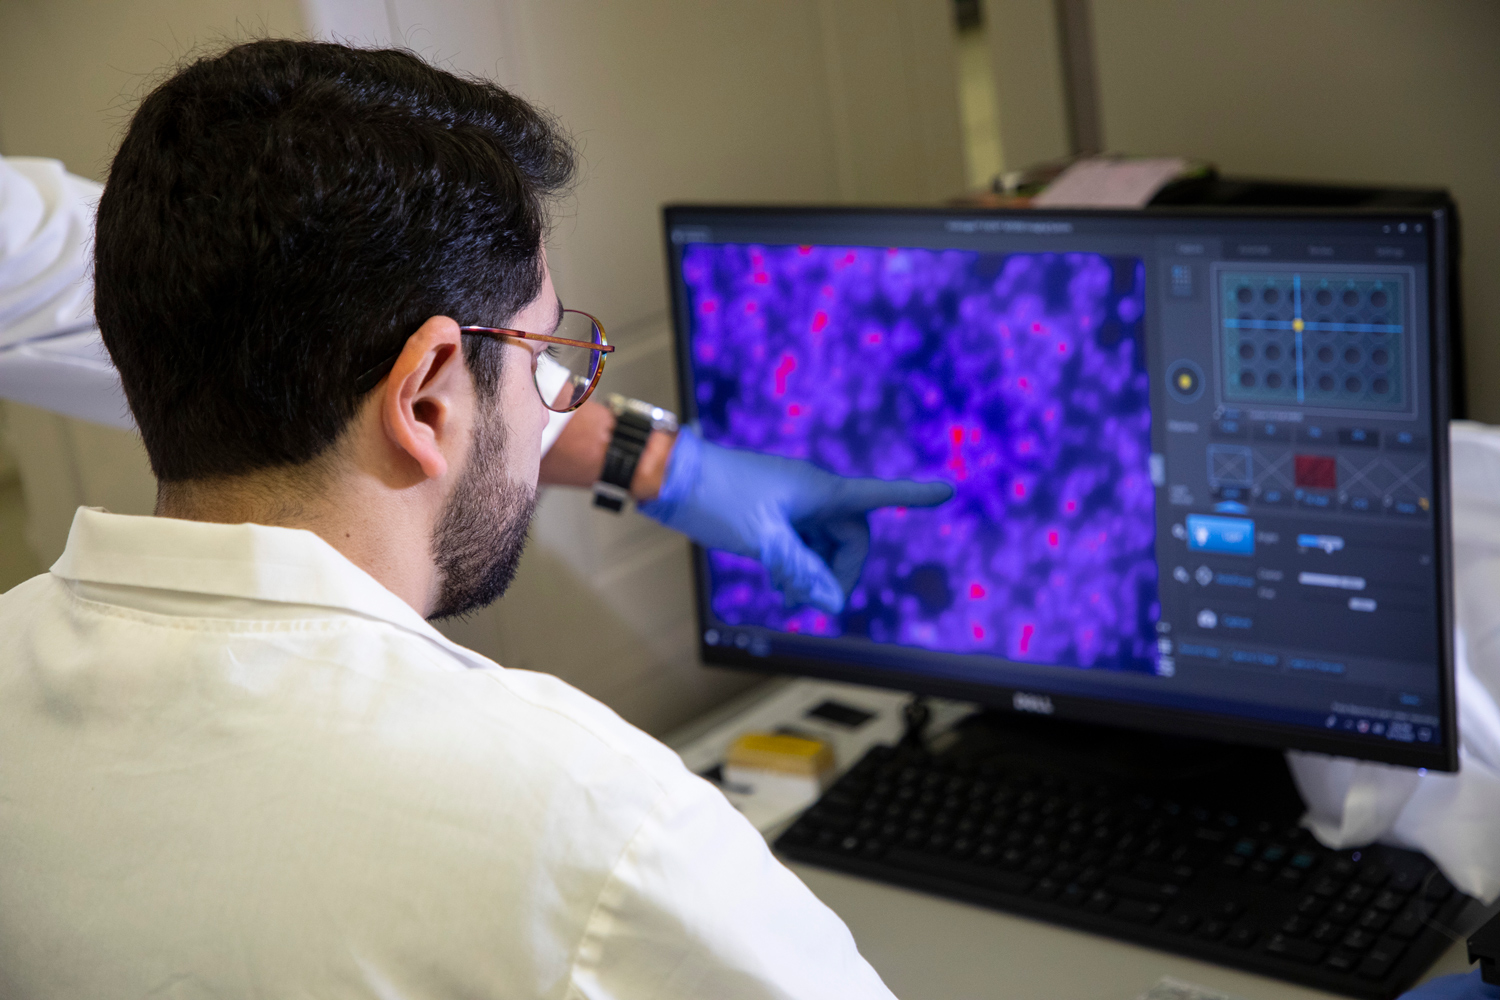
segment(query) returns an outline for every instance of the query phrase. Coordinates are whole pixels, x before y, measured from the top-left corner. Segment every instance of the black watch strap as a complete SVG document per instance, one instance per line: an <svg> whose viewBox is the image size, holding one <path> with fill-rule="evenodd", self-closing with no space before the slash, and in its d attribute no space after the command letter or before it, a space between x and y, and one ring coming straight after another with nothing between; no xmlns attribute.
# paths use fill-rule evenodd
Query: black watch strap
<svg viewBox="0 0 1500 1000"><path fill-rule="evenodd" d="M599 482L620 491L595 489L594 505L617 512L623 509L637 467L653 428L650 418L631 410L616 413L616 425L607 449Z"/></svg>
<svg viewBox="0 0 1500 1000"><path fill-rule="evenodd" d="M630 497L630 486L647 443L654 429L674 434L678 428L677 418L672 412L641 401L611 393L605 402L616 417L615 427L607 449L600 478L594 485L594 505L619 514Z"/></svg>

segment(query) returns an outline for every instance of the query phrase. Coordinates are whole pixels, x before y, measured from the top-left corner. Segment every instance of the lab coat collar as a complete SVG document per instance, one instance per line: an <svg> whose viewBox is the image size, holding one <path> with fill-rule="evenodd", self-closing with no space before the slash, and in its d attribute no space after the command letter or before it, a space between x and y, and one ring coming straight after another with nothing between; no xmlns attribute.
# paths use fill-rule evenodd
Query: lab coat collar
<svg viewBox="0 0 1500 1000"><path fill-rule="evenodd" d="M251 524L232 525L166 518L121 515L82 506L76 512L64 553L51 568L51 573L65 580L157 589L272 602L337 608L389 623L432 640L477 667L490 665L473 653L447 640L409 605L311 531Z"/></svg>

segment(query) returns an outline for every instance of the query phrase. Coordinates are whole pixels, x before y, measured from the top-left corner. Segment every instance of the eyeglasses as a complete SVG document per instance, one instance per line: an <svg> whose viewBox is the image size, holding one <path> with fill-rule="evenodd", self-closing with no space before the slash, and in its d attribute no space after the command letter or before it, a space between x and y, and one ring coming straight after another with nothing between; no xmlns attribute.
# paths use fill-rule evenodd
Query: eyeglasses
<svg viewBox="0 0 1500 1000"><path fill-rule="evenodd" d="M547 343L546 349L533 355L532 374L539 396L548 409L558 412L569 412L581 406L597 385L605 366L605 356L616 349L608 344L602 324L592 315L576 310L564 310L557 328L551 335L480 326L463 326L459 328L462 334L490 337L499 340L505 337ZM358 377L356 387L361 394L370 391L390 372L400 354L399 348L395 353Z"/></svg>

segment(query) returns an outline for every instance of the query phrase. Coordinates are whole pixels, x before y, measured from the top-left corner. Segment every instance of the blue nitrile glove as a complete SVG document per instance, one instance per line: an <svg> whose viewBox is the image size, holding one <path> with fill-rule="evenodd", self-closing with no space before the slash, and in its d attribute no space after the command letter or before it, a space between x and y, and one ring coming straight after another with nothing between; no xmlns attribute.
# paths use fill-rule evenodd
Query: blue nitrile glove
<svg viewBox="0 0 1500 1000"><path fill-rule="evenodd" d="M684 427L678 435L658 498L638 506L642 513L708 547L758 559L767 568L772 582L790 605L809 603L833 614L841 611L862 570L871 543L867 512L883 506L934 506L951 498L954 489L946 483L846 478L822 470L808 462L724 448L704 441L694 428Z"/></svg>
<svg viewBox="0 0 1500 1000"><path fill-rule="evenodd" d="M1455 974L1436 978L1418 986L1400 996L1397 1000L1500 1000L1500 987L1483 982L1479 969L1467 974Z"/></svg>

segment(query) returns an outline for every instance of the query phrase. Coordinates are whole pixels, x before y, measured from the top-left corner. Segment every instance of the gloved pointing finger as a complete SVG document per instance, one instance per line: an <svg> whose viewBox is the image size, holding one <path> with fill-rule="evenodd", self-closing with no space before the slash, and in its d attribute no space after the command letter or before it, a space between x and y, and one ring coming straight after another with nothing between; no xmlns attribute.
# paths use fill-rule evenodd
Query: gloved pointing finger
<svg viewBox="0 0 1500 1000"><path fill-rule="evenodd" d="M954 492L949 484L841 477L802 461L725 448L705 442L693 428L680 430L658 498L639 506L642 513L708 547L759 559L789 604L810 603L832 614L842 610L845 598L858 580L869 549L868 511L883 506L932 506L948 500Z"/></svg>

